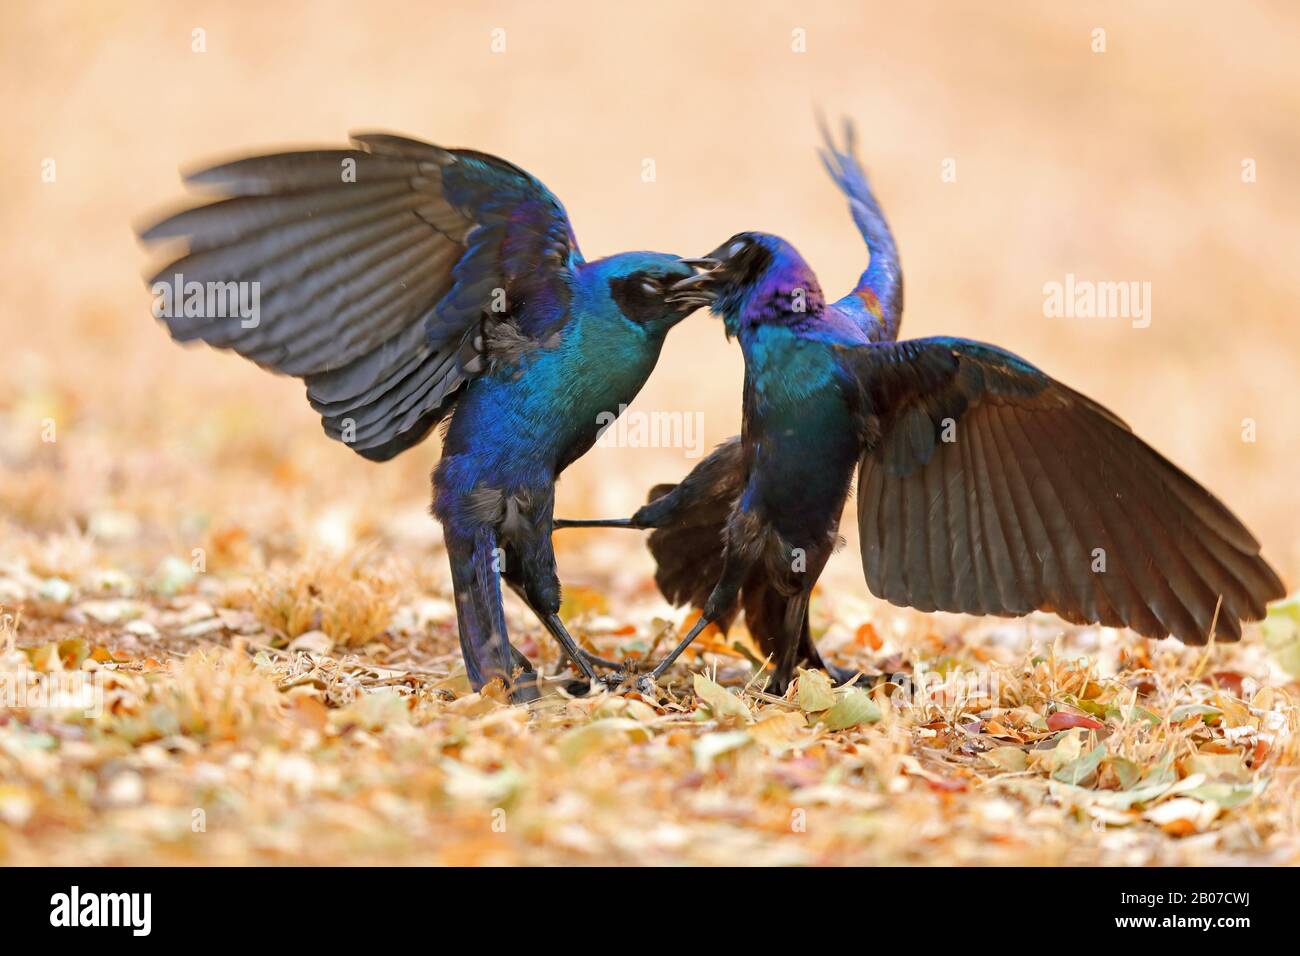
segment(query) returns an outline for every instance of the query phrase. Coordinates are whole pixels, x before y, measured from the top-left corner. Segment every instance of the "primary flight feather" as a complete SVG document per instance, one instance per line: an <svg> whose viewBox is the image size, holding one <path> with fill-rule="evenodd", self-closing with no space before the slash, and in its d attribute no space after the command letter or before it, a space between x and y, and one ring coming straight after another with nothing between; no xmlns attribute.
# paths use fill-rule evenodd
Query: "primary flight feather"
<svg viewBox="0 0 1300 956"><path fill-rule="evenodd" d="M774 661L773 689L782 693L798 666L824 666L809 632L808 605L813 587L836 544L839 518L857 472L857 509L863 568L871 592L893 603L920 609L1012 616L1051 610L1071 622L1125 626L1154 639L1172 634L1187 644L1239 640L1242 621L1258 620L1285 589L1250 533L1215 497L1135 435L1116 415L1004 349L952 336L896 341L902 312L902 277L894 239L855 154L851 128L842 149L827 139L825 161L869 247L870 263L851 293L827 303L814 272L788 241L765 233L739 233L694 265L701 272L676 284L667 298L684 306L708 305L740 343L746 367L742 434L719 447L677 486L657 486L646 506L625 522L557 522L649 528L660 588L671 601L703 607L701 620L650 676L657 677L711 621L726 626L742 607L756 643Z"/></svg>
<svg viewBox="0 0 1300 956"><path fill-rule="evenodd" d="M696 307L667 301L667 287L693 273L673 255L636 251L589 262L583 258L563 205L539 180L505 160L471 150L448 149L388 134L354 135L352 147L253 156L187 176L192 187L217 190L218 199L168 217L142 233L145 242L186 239L188 252L159 271L154 282L183 288L242 283L259 290L257 316L214 314L206 308L157 310L174 338L230 349L275 372L301 377L327 434L370 460L384 461L420 442L438 422L451 418L434 480L433 511L443 526L456 599L461 647L472 687L503 679L519 701L538 695L533 666L508 642L501 596L502 579L520 595L589 679L596 674L559 619L560 588L551 541L555 481L563 470L592 446L601 428L635 397L657 361L667 331Z"/></svg>

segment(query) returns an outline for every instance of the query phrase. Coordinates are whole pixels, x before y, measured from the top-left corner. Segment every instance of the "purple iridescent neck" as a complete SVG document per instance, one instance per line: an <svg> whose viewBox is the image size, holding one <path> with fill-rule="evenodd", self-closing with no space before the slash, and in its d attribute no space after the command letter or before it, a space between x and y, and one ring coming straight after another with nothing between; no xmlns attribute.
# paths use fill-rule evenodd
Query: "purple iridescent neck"
<svg viewBox="0 0 1300 956"><path fill-rule="evenodd" d="M713 307L713 311L722 316L729 335L736 335L744 328L767 324L799 327L818 320L826 309L824 295L812 269L792 245L779 237L758 233L759 241L767 254L761 268L723 293Z"/></svg>

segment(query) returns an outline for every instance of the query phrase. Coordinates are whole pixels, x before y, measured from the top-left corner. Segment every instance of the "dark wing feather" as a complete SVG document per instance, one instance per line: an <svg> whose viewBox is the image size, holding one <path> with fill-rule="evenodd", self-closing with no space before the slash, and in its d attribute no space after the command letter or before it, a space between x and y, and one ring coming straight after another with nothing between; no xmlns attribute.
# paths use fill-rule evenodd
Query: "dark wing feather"
<svg viewBox="0 0 1300 956"><path fill-rule="evenodd" d="M294 152L245 158L188 175L189 184L217 190L223 198L172 216L142 232L144 242L185 238L189 252L159 271L152 282L248 283L259 292L256 322L245 323L239 316L173 313L162 317L177 341L199 340L234 351L274 371L304 378L312 407L321 414L326 433L368 458L382 461L419 442L449 412L465 383L483 371L484 321L500 288L509 319L522 334L543 342L563 319L567 302L566 272L581 258L563 206L538 180L506 161L470 150L451 150L388 134L354 135L355 148Z"/></svg>
<svg viewBox="0 0 1300 956"><path fill-rule="evenodd" d="M1211 494L1136 436L1115 415L1008 352L968 340L939 338L849 348L843 353L860 386L867 431L858 480L858 511L864 572L871 591L895 604L923 609L1014 616L1045 609L1073 622L1125 626L1154 639L1172 634L1188 644L1205 644L1213 626L1219 640L1238 640L1242 622L1263 618L1268 601L1282 597L1285 589L1247 529Z"/></svg>
<svg viewBox="0 0 1300 956"><path fill-rule="evenodd" d="M647 510L656 524L648 539L648 546L656 562L655 580L663 596L676 607L686 604L702 607L721 576L728 518L746 483L748 470L740 437L732 437L703 459L678 485L664 484L651 488ZM726 631L735 612L733 608L718 625Z"/></svg>
<svg viewBox="0 0 1300 956"><path fill-rule="evenodd" d="M834 304L839 310L852 317L863 329L871 341L892 341L897 337L903 308L903 281L896 243L864 170L856 156L856 133L851 122L844 123L844 149L840 149L823 124L822 133L825 145L821 157L831 177L848 198L851 214L869 250L869 264L853 290Z"/></svg>

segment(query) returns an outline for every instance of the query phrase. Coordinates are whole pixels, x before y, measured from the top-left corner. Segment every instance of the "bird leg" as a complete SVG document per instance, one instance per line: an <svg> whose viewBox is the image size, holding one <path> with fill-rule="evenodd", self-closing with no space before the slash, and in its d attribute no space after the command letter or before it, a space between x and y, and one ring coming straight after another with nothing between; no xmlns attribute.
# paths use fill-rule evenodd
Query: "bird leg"
<svg viewBox="0 0 1300 956"><path fill-rule="evenodd" d="M618 663L591 653L579 647L578 652L591 667L599 667L607 669L618 669L623 666Z"/></svg>
<svg viewBox="0 0 1300 956"><path fill-rule="evenodd" d="M706 628L716 620L716 616L711 617L703 612L693 626L675 648L644 678L652 682L657 680Z"/></svg>
<svg viewBox="0 0 1300 956"><path fill-rule="evenodd" d="M625 518L621 519L554 519L553 528L557 530L567 528L592 528L596 527L609 528L642 529L642 525L635 523L635 518Z"/></svg>
<svg viewBox="0 0 1300 956"><path fill-rule="evenodd" d="M724 553L723 566L718 582L706 601L700 617L676 647L648 674L637 680L637 690L648 690L673 663L708 626L720 619L736 604L743 581L752 561L741 557L729 549Z"/></svg>
<svg viewBox="0 0 1300 956"><path fill-rule="evenodd" d="M527 659L508 640L500 587L500 576L492 560L497 542L490 528L479 528L472 534L448 534L447 549L456 600L459 637L467 676L473 689L477 692L494 679L501 679L516 704L537 699L536 675ZM515 671L520 671L520 681L514 678Z"/></svg>
<svg viewBox="0 0 1300 956"><path fill-rule="evenodd" d="M664 526L674 517L682 495L669 493L643 506L629 518L601 519L554 519L553 529L588 527L614 528L648 530Z"/></svg>
<svg viewBox="0 0 1300 956"><path fill-rule="evenodd" d="M623 667L622 664L598 656L584 650L580 649L580 651L591 664L600 666L609 669L619 669Z"/></svg>
<svg viewBox="0 0 1300 956"><path fill-rule="evenodd" d="M523 581L513 577L506 579L515 593L536 616L546 629L559 641L566 652L566 656L573 660L573 655L569 654L563 638L558 637L549 620L550 615L542 610L529 596L527 589ZM616 663L586 652L579 647L576 652L590 665L596 665L606 668L616 668L620 666ZM585 675L587 668L583 668L575 659L574 662ZM564 630L562 623L559 627ZM567 637L567 630L563 631Z"/></svg>
<svg viewBox="0 0 1300 956"><path fill-rule="evenodd" d="M888 675L861 671L855 668L843 668L826 662L820 654L811 636L807 606L807 598L804 599L802 610L802 618L799 629L798 648L799 664L805 667L824 670L830 677L835 686L843 686L856 678L860 678L855 686L872 688L888 680ZM789 679L785 683L769 684L769 692L784 694ZM788 677L793 677L794 667L787 670Z"/></svg>
<svg viewBox="0 0 1300 956"><path fill-rule="evenodd" d="M547 629L561 645L565 652L588 680L594 682L599 679L590 659L586 653L579 648L576 642L568 632L558 614L552 613L543 617L543 622Z"/></svg>
<svg viewBox="0 0 1300 956"><path fill-rule="evenodd" d="M524 666L516 665L516 669L508 686L512 703L519 704L526 704L541 698L540 677L524 657ZM522 659L522 654L516 652Z"/></svg>
<svg viewBox="0 0 1300 956"><path fill-rule="evenodd" d="M588 654L580 648L568 631L558 613L561 606L561 589L550 534L538 533L551 525L553 500L549 496L544 499L534 499L528 502L535 509L525 520L514 523L511 551L507 554L503 576L557 642L585 679L594 685L600 679L594 666L617 667L614 663Z"/></svg>
<svg viewBox="0 0 1300 956"><path fill-rule="evenodd" d="M889 682L889 675L882 673L875 673L863 671L856 668L844 668L824 662L819 666L826 671L835 686L842 686L857 678L854 686L866 689L875 687L881 684Z"/></svg>

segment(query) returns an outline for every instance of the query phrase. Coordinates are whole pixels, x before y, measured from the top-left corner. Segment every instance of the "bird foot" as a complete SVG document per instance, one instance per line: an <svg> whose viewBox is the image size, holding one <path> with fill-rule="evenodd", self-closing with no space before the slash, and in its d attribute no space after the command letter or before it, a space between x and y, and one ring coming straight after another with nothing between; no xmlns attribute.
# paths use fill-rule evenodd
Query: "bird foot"
<svg viewBox="0 0 1300 956"><path fill-rule="evenodd" d="M648 696L652 696L655 692L655 682L649 674L638 674L635 668L635 661L629 660L620 665L615 665L613 670L603 675L598 679L610 693L629 689L629 683L631 689Z"/></svg>
<svg viewBox="0 0 1300 956"><path fill-rule="evenodd" d="M583 661L594 675L599 668L618 670L622 665L588 653L584 651L579 651ZM558 677L565 673L568 668L572 666L582 671L583 667L566 655L562 655L554 668L549 675L552 679Z"/></svg>
<svg viewBox="0 0 1300 956"><path fill-rule="evenodd" d="M510 703L515 704L528 704L541 698L538 674L534 671L526 671L516 677L510 684Z"/></svg>
<svg viewBox="0 0 1300 956"><path fill-rule="evenodd" d="M576 677L559 683L555 686L557 686L570 696L576 698L585 697L592 692L593 683L584 678L580 677Z"/></svg>
<svg viewBox="0 0 1300 956"><path fill-rule="evenodd" d="M628 678L628 674L620 668L601 676L600 681L608 691L613 692L620 690Z"/></svg>
<svg viewBox="0 0 1300 956"><path fill-rule="evenodd" d="M866 689L870 689L888 681L890 676L882 673L867 673L854 668L845 668L823 663L824 668L835 686L842 686L857 678L854 686Z"/></svg>
<svg viewBox="0 0 1300 956"><path fill-rule="evenodd" d="M623 665L597 656L586 651L582 651L582 655L588 663L594 667L599 666L616 671L622 669Z"/></svg>

